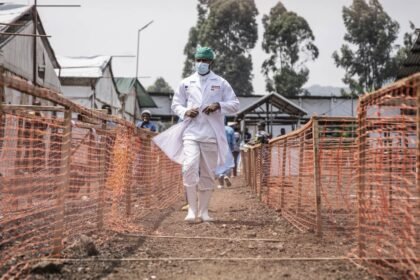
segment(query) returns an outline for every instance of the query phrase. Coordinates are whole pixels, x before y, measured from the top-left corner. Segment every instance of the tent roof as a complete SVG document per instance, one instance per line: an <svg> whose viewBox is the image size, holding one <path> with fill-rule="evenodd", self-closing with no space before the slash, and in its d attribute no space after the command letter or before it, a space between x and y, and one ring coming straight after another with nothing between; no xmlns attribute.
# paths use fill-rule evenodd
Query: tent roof
<svg viewBox="0 0 420 280"><path fill-rule="evenodd" d="M139 108L150 107L157 107L154 101L141 84L136 78L123 77L121 78L115 78L116 84L118 91L122 94L129 94L132 90L134 87L137 96L137 100L138 102Z"/></svg>
<svg viewBox="0 0 420 280"><path fill-rule="evenodd" d="M284 113L293 116L303 116L308 113L303 109L279 94L273 92L262 97L237 113L237 117L242 117L249 113L253 113L255 109L259 108L262 105L268 102L277 108Z"/></svg>
<svg viewBox="0 0 420 280"><path fill-rule="evenodd" d="M102 56L80 57L70 57L58 56L58 61L61 67L60 76L65 78L69 77L76 78L99 78L103 76L103 72L108 64L110 63L111 57L109 56ZM58 68L56 71L59 72Z"/></svg>

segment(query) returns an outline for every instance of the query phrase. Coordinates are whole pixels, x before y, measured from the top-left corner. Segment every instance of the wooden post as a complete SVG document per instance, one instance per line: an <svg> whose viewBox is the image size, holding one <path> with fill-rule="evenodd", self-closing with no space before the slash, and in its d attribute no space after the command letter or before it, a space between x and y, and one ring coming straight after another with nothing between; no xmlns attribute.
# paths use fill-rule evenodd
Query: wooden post
<svg viewBox="0 0 420 280"><path fill-rule="evenodd" d="M38 85L37 80L38 69L36 68L38 67L37 62L38 62L37 57L38 48L37 47L37 36L33 36L33 45L34 43L33 52L33 83L34 85ZM37 9L37 0L35 0L35 1L32 12L33 15L34 35L37 35L38 18Z"/></svg>
<svg viewBox="0 0 420 280"><path fill-rule="evenodd" d="M129 157L129 161L127 173L128 179L126 189L127 187L126 198L126 215L127 217L131 216L132 204L132 185L134 180L133 175L134 177L134 166L135 156L130 153ZM136 133L136 129L134 128L132 133L130 137L131 138L129 144L130 142L131 147L126 147L130 150L135 147Z"/></svg>
<svg viewBox="0 0 420 280"><path fill-rule="evenodd" d="M416 179L417 193L420 193L420 81L418 80L416 85L417 89L417 126L416 130L417 138L417 150L416 169L417 181Z"/></svg>
<svg viewBox="0 0 420 280"><path fill-rule="evenodd" d="M247 158L246 158L244 150L241 150L240 152L241 164L242 162L241 167L241 175L244 176L245 182L247 186L248 182L247 184L246 170Z"/></svg>
<svg viewBox="0 0 420 280"><path fill-rule="evenodd" d="M1 85L0 86L0 114L2 110L3 102L4 104L6 100L5 95L5 88L3 84ZM3 69L0 69L0 76L3 77L4 73Z"/></svg>
<svg viewBox="0 0 420 280"><path fill-rule="evenodd" d="M0 132L0 151L2 148L3 144L3 140L5 132L5 129L6 119L3 120L3 115L6 116L6 115L3 110L4 110L4 104L3 104L5 101L5 89L4 85L0 85L0 126L1 131ZM0 69L0 76L3 76L3 71L4 70Z"/></svg>
<svg viewBox="0 0 420 280"><path fill-rule="evenodd" d="M251 163L252 157L251 159L252 154L252 150L250 149L248 149L247 154L247 180L248 186L251 190L252 188L252 180Z"/></svg>
<svg viewBox="0 0 420 280"><path fill-rule="evenodd" d="M254 193L255 189L255 185L254 180L256 174L255 171L255 152L253 147L250 152L251 152L250 157L250 175L251 189Z"/></svg>
<svg viewBox="0 0 420 280"><path fill-rule="evenodd" d="M91 190L91 177L93 176L94 168L93 163L95 159L93 148L93 146L95 143L95 137L92 131L93 130L89 130L88 135L88 165L87 167L88 175L87 177L89 178L87 184L87 193L90 194Z"/></svg>
<svg viewBox="0 0 420 280"><path fill-rule="evenodd" d="M142 174L146 174L146 179L145 177L146 185L146 196L145 207L150 209L153 204L154 206L155 198L152 191L153 187L153 171L154 166L152 164L152 160L153 156L151 152L151 137L148 133L145 138L143 140L145 152L144 154L145 156L143 160L144 168L145 172Z"/></svg>
<svg viewBox="0 0 420 280"><path fill-rule="evenodd" d="M297 198L297 205L296 214L298 217L301 211L302 190L303 180L303 167L304 163L305 147L305 135L303 132L303 140L302 138L300 142L299 155L299 167L298 184L298 188L297 193L298 197Z"/></svg>
<svg viewBox="0 0 420 280"><path fill-rule="evenodd" d="M64 126L62 140L61 152L61 156L60 173L62 177L61 186L58 191L57 206L58 215L57 216L57 227L54 240L54 244L53 255L59 255L62 249L62 239L64 238L65 222L64 224L65 216L65 197L68 192L69 184L70 170L71 138L72 129L71 122L71 111L67 108L64 113Z"/></svg>
<svg viewBox="0 0 420 280"><path fill-rule="evenodd" d="M257 177L258 173L257 164L258 164L257 159L257 153L256 149L253 149L253 168L254 172L253 177L253 181L254 193L257 194L257 189L258 185L257 184Z"/></svg>
<svg viewBox="0 0 420 280"><path fill-rule="evenodd" d="M321 204L321 181L320 166L319 143L319 124L317 119L314 119L312 128L313 132L313 153L314 159L314 180L316 199L316 232L319 237L322 237L322 217L321 213L322 209Z"/></svg>
<svg viewBox="0 0 420 280"><path fill-rule="evenodd" d="M264 188L264 192L265 202L268 206L269 204L269 181L271 181L271 169L272 163L273 149L273 145L271 144L267 144L266 149L267 149L266 152L265 167L265 171L262 176L262 180Z"/></svg>
<svg viewBox="0 0 420 280"><path fill-rule="evenodd" d="M287 138L285 138L284 141L283 146L282 161L281 186L281 201L280 206L282 211L284 210L285 192L285 183L286 171L287 153Z"/></svg>
<svg viewBox="0 0 420 280"><path fill-rule="evenodd" d="M362 258L366 256L366 242L364 232L365 220L366 214L365 189L365 179L366 151L366 113L363 102L359 102L358 123L359 130L358 139L358 163L357 172L358 184L357 188L358 200L358 249L359 257Z"/></svg>
<svg viewBox="0 0 420 280"><path fill-rule="evenodd" d="M3 111L3 103L5 99L4 86L0 84L0 151L2 150L3 146L5 131L6 127L6 115ZM10 210L7 210L5 195L10 195L8 187L9 184L6 185L5 179L4 181L3 178L4 174L0 174L0 211L6 216ZM2 76L4 71L0 69L0 75Z"/></svg>
<svg viewBox="0 0 420 280"><path fill-rule="evenodd" d="M264 168L263 170L264 166L263 165L264 161L263 157L264 153L264 148L265 150L264 144L262 144L259 149L259 153L260 155L258 164L260 172L258 177L259 185L258 196L261 201L262 197L263 180Z"/></svg>
<svg viewBox="0 0 420 280"><path fill-rule="evenodd" d="M101 136L100 147L101 148L99 156L99 164L100 172L99 170L100 177L99 181L98 208L97 214L98 218L98 222L97 227L99 231L103 229L104 221L105 194L106 186L106 165L107 137L106 133ZM107 124L105 120L102 120L102 129L105 131L107 127Z"/></svg>

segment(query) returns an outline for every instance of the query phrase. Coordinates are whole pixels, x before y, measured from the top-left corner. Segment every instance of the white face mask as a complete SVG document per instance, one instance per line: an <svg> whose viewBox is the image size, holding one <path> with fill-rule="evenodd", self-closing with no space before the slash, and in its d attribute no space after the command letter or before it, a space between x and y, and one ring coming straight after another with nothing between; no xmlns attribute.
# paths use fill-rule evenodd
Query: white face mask
<svg viewBox="0 0 420 280"><path fill-rule="evenodd" d="M197 72L201 75L207 74L209 71L209 65L208 63L200 62L196 62L195 67Z"/></svg>

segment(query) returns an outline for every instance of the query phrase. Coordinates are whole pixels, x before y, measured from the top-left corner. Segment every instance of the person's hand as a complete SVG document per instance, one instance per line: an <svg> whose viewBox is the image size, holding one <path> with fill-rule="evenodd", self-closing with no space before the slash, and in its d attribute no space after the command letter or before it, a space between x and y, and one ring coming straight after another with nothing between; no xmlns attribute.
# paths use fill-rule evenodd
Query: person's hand
<svg viewBox="0 0 420 280"><path fill-rule="evenodd" d="M197 108L194 108L187 110L185 114L186 117L195 118L199 113L199 109Z"/></svg>
<svg viewBox="0 0 420 280"><path fill-rule="evenodd" d="M220 104L216 102L217 103L213 103L204 108L202 112L208 115L211 113L216 111L220 109Z"/></svg>

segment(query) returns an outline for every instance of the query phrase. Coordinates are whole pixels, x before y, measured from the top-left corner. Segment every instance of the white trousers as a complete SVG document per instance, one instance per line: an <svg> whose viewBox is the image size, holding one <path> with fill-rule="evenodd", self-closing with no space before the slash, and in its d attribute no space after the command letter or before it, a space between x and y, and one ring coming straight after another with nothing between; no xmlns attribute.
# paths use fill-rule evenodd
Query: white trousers
<svg viewBox="0 0 420 280"><path fill-rule="evenodd" d="M185 157L183 164L183 182L185 187L194 187L198 186L198 190L210 190L214 189L215 183L214 179L218 156L217 147L217 143L209 143L199 142L192 140L184 140L183 145L184 145L183 149Z"/></svg>

